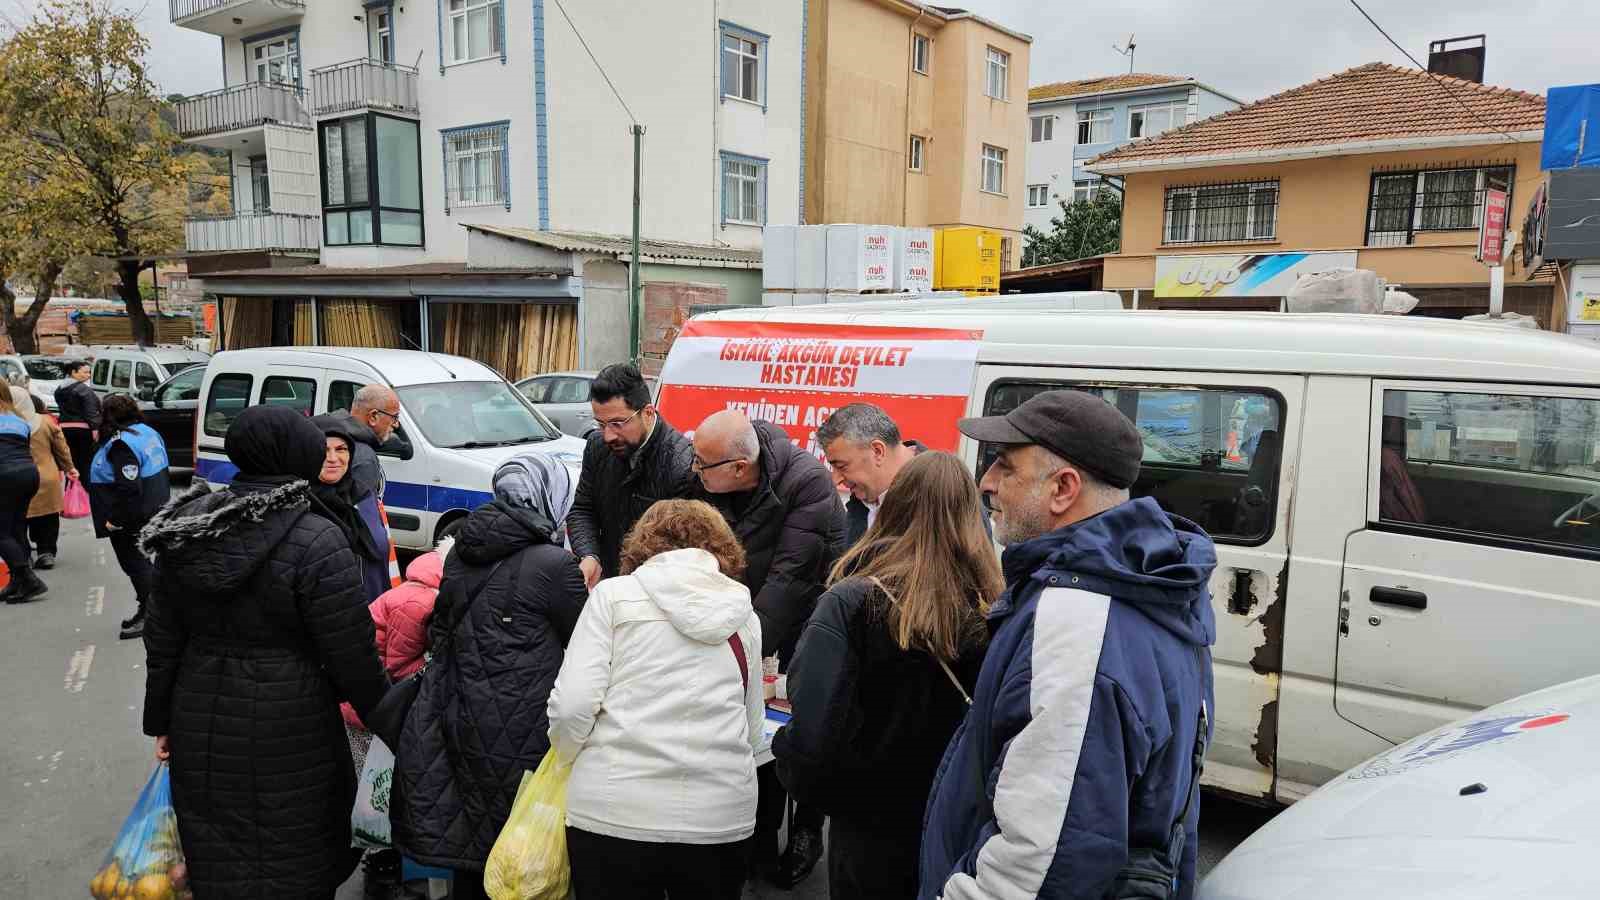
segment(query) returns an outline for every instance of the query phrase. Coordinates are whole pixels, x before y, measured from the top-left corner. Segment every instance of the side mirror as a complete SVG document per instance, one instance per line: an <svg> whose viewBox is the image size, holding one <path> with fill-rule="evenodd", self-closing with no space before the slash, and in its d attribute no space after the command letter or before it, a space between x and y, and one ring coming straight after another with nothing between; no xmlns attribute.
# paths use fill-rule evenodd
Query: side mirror
<svg viewBox="0 0 1600 900"><path fill-rule="evenodd" d="M146 402L151 402L155 401L155 389L150 387L141 387L136 394L136 399Z"/></svg>
<svg viewBox="0 0 1600 900"><path fill-rule="evenodd" d="M415 456L415 450L411 443L399 430L390 433L388 440L384 442L378 451L380 455L393 457L403 460L410 460Z"/></svg>

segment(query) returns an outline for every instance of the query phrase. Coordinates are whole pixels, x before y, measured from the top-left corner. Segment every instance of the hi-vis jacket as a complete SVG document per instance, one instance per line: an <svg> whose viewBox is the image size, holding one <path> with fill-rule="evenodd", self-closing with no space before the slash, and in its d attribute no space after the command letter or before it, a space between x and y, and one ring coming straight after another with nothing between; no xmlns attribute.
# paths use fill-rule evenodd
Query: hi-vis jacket
<svg viewBox="0 0 1600 900"><path fill-rule="evenodd" d="M111 522L120 530L135 529L141 526L166 504L170 495L167 451L159 434L147 425L140 423L119 432L104 443L96 452L89 473L89 491L97 537L107 537L106 522Z"/></svg>

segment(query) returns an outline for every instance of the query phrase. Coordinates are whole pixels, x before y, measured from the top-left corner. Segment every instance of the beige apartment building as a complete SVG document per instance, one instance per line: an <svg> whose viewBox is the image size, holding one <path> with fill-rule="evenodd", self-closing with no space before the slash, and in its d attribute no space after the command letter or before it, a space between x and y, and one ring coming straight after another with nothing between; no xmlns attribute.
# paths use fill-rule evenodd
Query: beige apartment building
<svg viewBox="0 0 1600 900"><path fill-rule="evenodd" d="M811 0L809 6L805 93L804 222L813 223L853 222L937 227L974 225L1002 232L1007 269L1020 260L1025 199L1030 37L962 10L925 5L914 0Z"/></svg>

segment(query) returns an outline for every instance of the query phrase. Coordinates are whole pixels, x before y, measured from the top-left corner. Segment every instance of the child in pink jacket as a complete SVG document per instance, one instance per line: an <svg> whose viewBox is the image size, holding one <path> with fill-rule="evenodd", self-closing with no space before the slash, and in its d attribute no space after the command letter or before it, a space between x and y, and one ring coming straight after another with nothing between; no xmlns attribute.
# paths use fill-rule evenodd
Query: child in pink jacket
<svg viewBox="0 0 1600 900"><path fill-rule="evenodd" d="M428 648L428 629L442 577L445 559L453 545L453 538L446 538L432 551L416 558L406 567L404 583L381 594L369 607L375 625L376 643L380 658L391 680L397 682L413 674L423 666ZM355 728L365 728L349 704L342 704L342 710L346 723Z"/></svg>

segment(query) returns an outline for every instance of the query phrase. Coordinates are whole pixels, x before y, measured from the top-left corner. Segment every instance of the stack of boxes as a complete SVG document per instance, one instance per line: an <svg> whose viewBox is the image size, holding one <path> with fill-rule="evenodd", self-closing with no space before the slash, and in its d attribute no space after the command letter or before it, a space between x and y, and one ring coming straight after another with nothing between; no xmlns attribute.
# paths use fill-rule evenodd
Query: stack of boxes
<svg viewBox="0 0 1600 900"><path fill-rule="evenodd" d="M764 231L763 304L770 306L806 305L848 302L892 296L921 296L932 292L935 278L934 235L932 229L860 224L827 225L768 225Z"/></svg>

